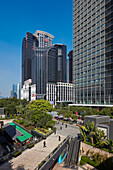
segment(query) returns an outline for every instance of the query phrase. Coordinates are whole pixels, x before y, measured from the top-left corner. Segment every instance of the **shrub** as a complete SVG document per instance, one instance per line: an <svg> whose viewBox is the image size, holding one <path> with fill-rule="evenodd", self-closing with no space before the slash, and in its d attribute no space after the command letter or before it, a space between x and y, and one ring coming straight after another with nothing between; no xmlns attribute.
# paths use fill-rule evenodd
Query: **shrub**
<svg viewBox="0 0 113 170"><path fill-rule="evenodd" d="M14 154L13 156L15 157L18 156L22 153L21 150L19 150L15 153Z"/></svg>
<svg viewBox="0 0 113 170"><path fill-rule="evenodd" d="M33 142L32 144L29 144L28 147L29 148L35 147L34 146Z"/></svg>
<svg viewBox="0 0 113 170"><path fill-rule="evenodd" d="M87 163L95 167L97 166L97 164L87 156L81 156L80 166L81 165L85 165L83 164Z"/></svg>
<svg viewBox="0 0 113 170"><path fill-rule="evenodd" d="M24 122L24 120L17 119L15 120L14 121L20 124L23 124Z"/></svg>
<svg viewBox="0 0 113 170"><path fill-rule="evenodd" d="M24 123L25 127L28 127L30 124L30 122L25 121Z"/></svg>

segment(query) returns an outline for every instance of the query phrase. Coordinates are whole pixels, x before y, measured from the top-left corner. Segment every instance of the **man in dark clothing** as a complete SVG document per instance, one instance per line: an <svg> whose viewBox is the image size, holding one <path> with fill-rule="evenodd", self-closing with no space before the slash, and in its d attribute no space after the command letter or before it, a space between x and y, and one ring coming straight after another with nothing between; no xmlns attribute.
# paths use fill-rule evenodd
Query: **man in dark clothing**
<svg viewBox="0 0 113 170"><path fill-rule="evenodd" d="M43 142L43 147L46 147L46 141Z"/></svg>

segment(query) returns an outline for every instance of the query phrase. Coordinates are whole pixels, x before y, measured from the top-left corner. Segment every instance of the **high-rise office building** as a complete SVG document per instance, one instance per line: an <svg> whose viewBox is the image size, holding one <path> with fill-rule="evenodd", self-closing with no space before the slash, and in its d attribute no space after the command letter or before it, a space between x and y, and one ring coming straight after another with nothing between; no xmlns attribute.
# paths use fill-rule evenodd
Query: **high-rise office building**
<svg viewBox="0 0 113 170"><path fill-rule="evenodd" d="M69 58L67 58L67 82L69 82Z"/></svg>
<svg viewBox="0 0 113 170"><path fill-rule="evenodd" d="M31 66L32 62L30 61L32 61L32 57L34 53L33 48L33 44L34 38L32 33L27 32L26 37L24 37L22 44L22 85L25 83L23 82L31 78L31 71L32 67Z"/></svg>
<svg viewBox="0 0 113 170"><path fill-rule="evenodd" d="M36 31L35 34L29 33L27 31L26 38L23 39L22 50L22 86L26 80L31 79L32 79L32 84L36 84L36 90L37 98L45 98L46 92L46 84L49 78L52 81L54 78L54 76L50 74L49 70L50 68L54 71L53 72L52 74L54 74L55 66L54 69L51 65L48 70L48 62L55 59L56 61L56 52L52 46L52 39L55 37L50 34L42 31ZM54 53L54 55L52 55L52 60L51 58L51 54ZM49 54L49 58L48 56Z"/></svg>
<svg viewBox="0 0 113 170"><path fill-rule="evenodd" d="M21 83L18 83L17 86L17 99L21 99Z"/></svg>
<svg viewBox="0 0 113 170"><path fill-rule="evenodd" d="M69 82L72 83L73 79L73 50L72 50L68 53L69 61Z"/></svg>
<svg viewBox="0 0 113 170"><path fill-rule="evenodd" d="M16 97L17 99L17 86L18 85L14 84L12 85L12 89L10 93L10 98Z"/></svg>
<svg viewBox="0 0 113 170"><path fill-rule="evenodd" d="M24 86L26 81L27 80L31 79L32 80L32 84L30 86L34 84L36 85L36 99L42 99L40 98L46 99L46 95L47 89L46 91L47 85L47 83L57 83L58 81L62 82L66 82L67 78L65 77L67 76L66 73L66 57L67 49L66 45L60 44L58 44L52 45L52 41L54 37L54 36L46 32L42 31L36 31L35 34L29 33L27 31L26 37L23 39L22 48L22 88L27 86ZM26 95L25 88L24 88L21 94L22 94L22 99L24 94ZM28 101L28 96L27 99Z"/></svg>
<svg viewBox="0 0 113 170"><path fill-rule="evenodd" d="M79 104L97 104L101 105L105 104L109 105L113 105L113 56L112 58L113 50L113 37L112 39L113 31L113 0L73 0L73 73L74 95L74 103Z"/></svg>
<svg viewBox="0 0 113 170"><path fill-rule="evenodd" d="M67 52L67 46L63 44L55 44L54 47L56 47L57 51L57 82L67 82L67 58L66 60Z"/></svg>

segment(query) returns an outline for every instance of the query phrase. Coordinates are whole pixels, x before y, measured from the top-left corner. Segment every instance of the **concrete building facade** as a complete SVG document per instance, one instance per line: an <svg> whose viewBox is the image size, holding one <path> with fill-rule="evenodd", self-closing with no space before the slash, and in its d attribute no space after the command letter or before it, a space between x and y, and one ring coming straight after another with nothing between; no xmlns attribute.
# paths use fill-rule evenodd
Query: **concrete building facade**
<svg viewBox="0 0 113 170"><path fill-rule="evenodd" d="M86 122L90 122L94 121L97 128L101 130L102 131L104 131L104 133L107 137L108 141L109 139L113 140L113 119L109 119L111 118L109 116L101 115L90 115L88 116L84 116L84 124L88 123Z"/></svg>
<svg viewBox="0 0 113 170"><path fill-rule="evenodd" d="M47 96L47 100L53 102L55 106L57 103L66 103L64 102L68 103L72 103L73 101L73 85L74 84L70 83L57 82L56 84L48 83L47 86L47 93L46 91Z"/></svg>

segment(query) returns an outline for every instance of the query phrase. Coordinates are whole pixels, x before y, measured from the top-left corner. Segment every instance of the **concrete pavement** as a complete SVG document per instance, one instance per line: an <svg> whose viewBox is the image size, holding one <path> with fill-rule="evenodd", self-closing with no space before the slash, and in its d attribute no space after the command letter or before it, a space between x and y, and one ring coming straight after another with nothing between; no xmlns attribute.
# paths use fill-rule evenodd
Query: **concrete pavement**
<svg viewBox="0 0 113 170"><path fill-rule="evenodd" d="M62 122L58 122L60 123L55 125L55 126L57 129L57 133L58 135L62 135L66 137L70 135L70 136L77 137L77 133L78 135L80 133L79 128L79 127L75 125L71 125L67 124L67 129L65 126L66 123L65 122L62 126ZM62 127L62 130L60 130L60 127Z"/></svg>

